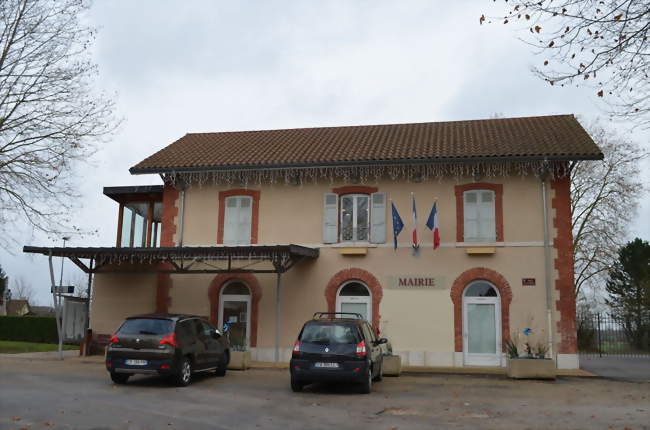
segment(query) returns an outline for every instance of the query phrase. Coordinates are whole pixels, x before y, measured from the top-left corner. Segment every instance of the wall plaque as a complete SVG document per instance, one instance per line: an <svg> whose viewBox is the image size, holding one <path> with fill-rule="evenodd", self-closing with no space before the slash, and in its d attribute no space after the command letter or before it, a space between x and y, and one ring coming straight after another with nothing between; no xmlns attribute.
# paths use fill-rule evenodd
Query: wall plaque
<svg viewBox="0 0 650 430"><path fill-rule="evenodd" d="M386 277L387 281L386 284L387 288L392 289L445 289L444 277L428 275L414 274L405 274L403 275L394 275Z"/></svg>
<svg viewBox="0 0 650 430"><path fill-rule="evenodd" d="M536 284L536 279L534 278L522 278L522 286L535 286Z"/></svg>

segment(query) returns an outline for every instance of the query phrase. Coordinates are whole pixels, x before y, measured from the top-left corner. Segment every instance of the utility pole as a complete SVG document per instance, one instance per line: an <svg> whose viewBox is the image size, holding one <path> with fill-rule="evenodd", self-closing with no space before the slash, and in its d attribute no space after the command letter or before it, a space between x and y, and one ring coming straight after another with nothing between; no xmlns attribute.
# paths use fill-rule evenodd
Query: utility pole
<svg viewBox="0 0 650 430"><path fill-rule="evenodd" d="M62 280L63 278L63 269L65 258L63 255L61 259L60 280L58 288L55 289L56 293L55 295L56 299L54 304L55 306L56 316L59 321L58 327L59 329L59 339L58 346L59 356L62 361L63 359L63 339L64 335L63 330L64 329L62 315L63 311L62 306L62 291L61 291L63 284ZM69 236L62 237L63 243L63 248L65 248L66 242L70 240Z"/></svg>

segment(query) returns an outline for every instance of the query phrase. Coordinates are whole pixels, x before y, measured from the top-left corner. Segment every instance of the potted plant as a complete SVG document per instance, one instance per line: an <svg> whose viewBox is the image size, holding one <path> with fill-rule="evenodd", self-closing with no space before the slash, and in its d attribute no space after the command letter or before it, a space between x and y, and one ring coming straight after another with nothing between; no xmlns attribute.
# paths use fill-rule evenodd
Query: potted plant
<svg viewBox="0 0 650 430"><path fill-rule="evenodd" d="M233 324L224 324L224 331L229 340L230 348L230 359L228 369L235 370L247 370L250 366L251 358L251 354L246 345L246 334L244 329Z"/></svg>
<svg viewBox="0 0 650 430"><path fill-rule="evenodd" d="M239 345L231 345L230 352L230 359L228 369L235 370L245 370L249 368L251 360L251 355L250 351L243 346Z"/></svg>
<svg viewBox="0 0 650 430"><path fill-rule="evenodd" d="M398 355L393 355L392 346L389 340L385 345L385 349L383 351L382 371L382 375L391 376L400 376L401 370L401 357Z"/></svg>
<svg viewBox="0 0 650 430"><path fill-rule="evenodd" d="M518 335L510 338L505 343L508 360L507 368L509 377L515 379L556 379L556 366L554 361L550 358L546 358L549 349L547 344L542 341L534 342L530 340L530 336L533 332L531 328L526 328L522 333L527 337L521 354L519 350L518 340Z"/></svg>

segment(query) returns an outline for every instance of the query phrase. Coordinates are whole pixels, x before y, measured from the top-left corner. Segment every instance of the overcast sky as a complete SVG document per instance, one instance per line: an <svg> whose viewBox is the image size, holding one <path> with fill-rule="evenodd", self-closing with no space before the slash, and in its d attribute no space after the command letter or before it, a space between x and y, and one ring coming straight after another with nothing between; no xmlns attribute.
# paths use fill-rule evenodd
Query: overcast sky
<svg viewBox="0 0 650 430"><path fill-rule="evenodd" d="M116 134L78 175L83 206L73 218L83 228L99 230L95 237L73 238L67 246L114 246L118 205L101 194L104 186L161 183L157 175L130 176L128 168L188 132L196 132L477 119L494 115L521 116L573 113L586 123L603 114L592 89L552 87L530 74L531 67L544 61L516 38L525 34L515 26L498 24L479 26L479 16L503 14L503 2L495 4L490 0L440 1L235 1L115 1L97 1L86 18L100 29L93 52L99 68L98 88L117 93L118 114L125 120ZM47 257L21 254L22 245L60 246L62 241L31 234L23 227L24 235L10 253L0 249L0 264L12 279L22 278L33 286L38 303L50 303ZM645 197L630 235L650 239L650 202ZM617 124L617 128L648 146L648 132L629 130L629 124ZM66 261L65 282L76 280L82 273ZM644 180L650 184L650 163L645 164Z"/></svg>

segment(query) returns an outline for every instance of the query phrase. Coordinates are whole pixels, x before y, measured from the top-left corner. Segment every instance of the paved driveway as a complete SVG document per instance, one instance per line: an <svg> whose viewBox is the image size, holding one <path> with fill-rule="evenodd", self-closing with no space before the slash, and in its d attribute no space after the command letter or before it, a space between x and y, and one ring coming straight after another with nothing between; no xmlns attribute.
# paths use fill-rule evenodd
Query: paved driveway
<svg viewBox="0 0 650 430"><path fill-rule="evenodd" d="M650 382L650 357L641 358L619 357L610 356L598 357L580 356L580 367L583 369L604 377L631 381L644 382Z"/></svg>
<svg viewBox="0 0 650 430"><path fill-rule="evenodd" d="M625 382L596 378L561 378L555 382L509 380L502 376L450 375L425 375L388 378L377 384L370 395L357 395L354 389L323 386L311 387L303 393L290 392L287 370L251 370L244 372L230 372L223 378L207 375L197 378L193 385L185 388L170 387L162 380L151 377L136 377L126 386L113 385L100 364L71 359L61 361L0 357L0 429L208 429L354 429L367 428L391 430L404 429L471 429L482 428L505 429L650 429L650 384Z"/></svg>

